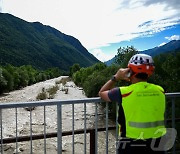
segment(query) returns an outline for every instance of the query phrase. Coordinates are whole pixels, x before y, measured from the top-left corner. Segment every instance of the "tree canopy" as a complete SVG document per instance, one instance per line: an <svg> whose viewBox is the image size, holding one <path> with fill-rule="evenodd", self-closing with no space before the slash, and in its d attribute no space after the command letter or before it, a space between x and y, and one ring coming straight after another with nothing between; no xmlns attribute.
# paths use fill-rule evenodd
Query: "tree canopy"
<svg viewBox="0 0 180 154"><path fill-rule="evenodd" d="M0 66L0 94L2 94L4 92L10 92L8 91L19 89L26 86L31 85L38 82L53 78L60 76L63 72L58 69L60 68L50 68L44 71L39 71L34 68L30 65L25 65L18 67L13 66L9 64L5 66Z"/></svg>

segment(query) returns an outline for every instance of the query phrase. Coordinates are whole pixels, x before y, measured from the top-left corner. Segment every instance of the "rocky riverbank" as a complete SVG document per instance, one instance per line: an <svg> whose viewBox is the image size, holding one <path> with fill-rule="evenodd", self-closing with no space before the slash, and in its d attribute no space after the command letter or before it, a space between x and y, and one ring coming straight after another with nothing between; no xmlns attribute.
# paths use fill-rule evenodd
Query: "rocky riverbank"
<svg viewBox="0 0 180 154"><path fill-rule="evenodd" d="M67 83L63 84L59 82L62 78L67 78L67 76L57 78L38 83L24 88L20 90L10 92L0 97L0 103L13 102L20 102L35 101L38 94L44 89L48 89L56 85L59 87L57 92L52 100L59 100L82 99L87 97L84 94L82 89L76 86L72 81L68 81ZM55 106L50 106L45 108L46 118L46 124L44 124L44 107L38 107L34 108L31 112L32 118L32 134L40 134L44 133L44 125L46 125L46 133L57 132L57 115ZM15 117L16 111L15 109L8 109L2 111L2 122L3 128L2 132L4 138L16 136L16 121ZM18 136L30 135L30 111L26 109L22 108L17 108L17 123L18 121L17 130ZM4 154L10 154L18 152L18 153L25 154L30 153L30 141L18 143L18 149L16 149L16 144L7 144L3 146ZM72 105L63 105L62 110L62 127L63 131L72 130ZM74 125L74 129L83 129L84 125L84 104L77 104L73 107L75 108L74 117L75 121ZM87 119L87 128L94 127L95 111L95 104L87 104L86 121ZM75 135L74 142L75 140L75 153L84 153L84 134L80 135ZM46 139L46 153L57 154L57 142L56 138ZM64 136L63 139L63 153L68 154L72 153L72 136ZM38 154L44 154L44 140L33 140L32 143L33 149L33 153ZM99 153L105 153L105 132L100 132L102 133L98 133L98 149ZM109 152L114 154L115 148L115 142L114 131L109 131ZM105 123L104 114L102 107L98 105L98 125L102 127ZM89 153L89 134L87 134L87 153ZM108 123L113 124L113 122L111 121ZM67 88L69 90L63 90Z"/></svg>

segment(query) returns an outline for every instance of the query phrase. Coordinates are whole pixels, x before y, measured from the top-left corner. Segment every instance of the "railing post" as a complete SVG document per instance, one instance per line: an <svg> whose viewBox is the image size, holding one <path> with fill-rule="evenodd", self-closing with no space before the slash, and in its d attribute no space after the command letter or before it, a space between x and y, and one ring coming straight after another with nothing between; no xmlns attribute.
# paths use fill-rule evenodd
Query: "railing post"
<svg viewBox="0 0 180 154"><path fill-rule="evenodd" d="M172 101L172 127L175 128L175 98L173 96Z"/></svg>
<svg viewBox="0 0 180 154"><path fill-rule="evenodd" d="M57 136L57 146L58 150L57 148L57 154L62 154L62 105L61 104L57 104L57 131L58 129Z"/></svg>
<svg viewBox="0 0 180 154"><path fill-rule="evenodd" d="M0 151L1 149L0 153L3 154L3 134L2 121L2 109L0 109L0 123L1 131L0 136L1 134L1 142L0 149L1 147Z"/></svg>
<svg viewBox="0 0 180 154"><path fill-rule="evenodd" d="M118 143L118 139L119 131L118 128L119 130L118 125L118 112L119 108L118 107L118 103L116 103L116 154L118 154L118 145L117 147Z"/></svg>
<svg viewBox="0 0 180 154"><path fill-rule="evenodd" d="M95 150L94 154L97 154L98 152L98 106L96 102L95 104L95 143L94 141L95 145Z"/></svg>
<svg viewBox="0 0 180 154"><path fill-rule="evenodd" d="M15 108L15 112L16 122L16 153L18 153L18 131L17 133L18 129L18 125L17 114L17 108Z"/></svg>
<svg viewBox="0 0 180 154"><path fill-rule="evenodd" d="M95 154L95 130L93 129L94 130L90 130L90 154Z"/></svg>
<svg viewBox="0 0 180 154"><path fill-rule="evenodd" d="M176 129L175 128L175 99L173 96L172 101L172 128ZM175 154L176 152L176 145L174 141L173 150L172 148L172 153Z"/></svg>
<svg viewBox="0 0 180 154"><path fill-rule="evenodd" d="M32 154L33 152L32 138L32 110L30 110L30 153Z"/></svg>
<svg viewBox="0 0 180 154"><path fill-rule="evenodd" d="M72 104L72 154L76 153L75 152L74 147L74 104Z"/></svg>
<svg viewBox="0 0 180 154"><path fill-rule="evenodd" d="M84 154L86 154L86 133L87 131L86 128L87 130L86 125L86 103L84 103Z"/></svg>
<svg viewBox="0 0 180 154"><path fill-rule="evenodd" d="M108 102L106 102L106 154L108 154L108 109L109 111L108 106Z"/></svg>
<svg viewBox="0 0 180 154"><path fill-rule="evenodd" d="M46 154L46 106L44 106L44 154Z"/></svg>

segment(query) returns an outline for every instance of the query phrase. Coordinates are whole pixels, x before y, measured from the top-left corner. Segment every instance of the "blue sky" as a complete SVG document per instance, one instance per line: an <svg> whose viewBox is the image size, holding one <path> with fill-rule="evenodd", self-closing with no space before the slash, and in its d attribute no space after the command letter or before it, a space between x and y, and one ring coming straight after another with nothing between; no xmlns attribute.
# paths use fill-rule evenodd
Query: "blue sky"
<svg viewBox="0 0 180 154"><path fill-rule="evenodd" d="M137 50L143 50L155 47L168 42L171 40L176 40L180 39L180 0L12 0L0 0L0 12L8 13L30 22L40 22L45 25L49 25L66 34L73 36L79 40L86 49L100 60L102 61L106 61L112 58L116 54L119 47L124 47L133 45Z"/></svg>
<svg viewBox="0 0 180 154"><path fill-rule="evenodd" d="M134 46L138 51L141 51L149 49L166 44L167 43L170 41L175 40L179 40L180 38L180 24L167 28L167 29L157 33L151 36L138 37L128 41L123 41L109 45L110 46L101 47L100 50L104 51L104 53L108 55L108 54L112 55L111 54L117 53L117 49L120 47Z"/></svg>

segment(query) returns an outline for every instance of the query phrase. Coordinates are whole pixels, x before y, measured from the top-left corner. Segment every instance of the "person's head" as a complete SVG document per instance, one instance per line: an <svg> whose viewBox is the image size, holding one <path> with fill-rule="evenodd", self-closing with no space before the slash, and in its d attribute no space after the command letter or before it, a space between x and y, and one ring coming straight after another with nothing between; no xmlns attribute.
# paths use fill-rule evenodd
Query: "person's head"
<svg viewBox="0 0 180 154"><path fill-rule="evenodd" d="M129 61L128 66L132 72L132 74L131 78L135 78L134 77L141 80L147 80L149 76L151 76L153 73L155 68L154 66L154 62L151 56L150 56L146 54L137 54L133 56L132 56Z"/></svg>

